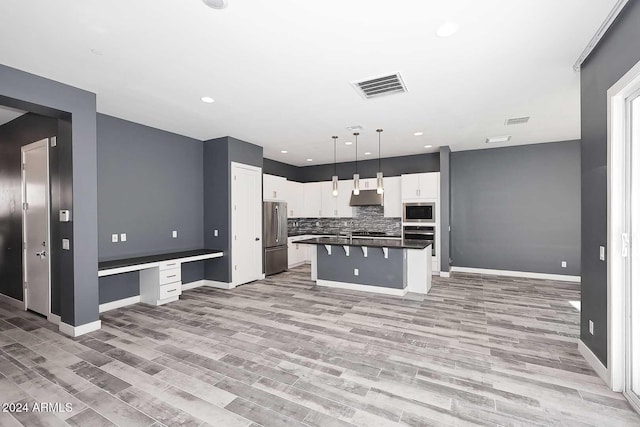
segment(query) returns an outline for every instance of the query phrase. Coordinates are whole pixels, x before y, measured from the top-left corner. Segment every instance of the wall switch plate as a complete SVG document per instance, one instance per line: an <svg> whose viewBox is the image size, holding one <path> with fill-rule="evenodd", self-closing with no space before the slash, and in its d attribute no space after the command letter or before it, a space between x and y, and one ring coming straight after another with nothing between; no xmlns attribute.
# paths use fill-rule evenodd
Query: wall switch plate
<svg viewBox="0 0 640 427"><path fill-rule="evenodd" d="M214 237L218 237L219 233L219 232L216 228L214 231Z"/></svg>
<svg viewBox="0 0 640 427"><path fill-rule="evenodd" d="M599 258L601 261L605 261L606 257L606 253L605 246L600 246L599 249Z"/></svg>
<svg viewBox="0 0 640 427"><path fill-rule="evenodd" d="M176 238L178 237L178 233L175 229L173 232L172 230L172 238Z"/></svg>
<svg viewBox="0 0 640 427"><path fill-rule="evenodd" d="M68 239L62 239L62 249L65 250L70 250L70 240Z"/></svg>
<svg viewBox="0 0 640 427"><path fill-rule="evenodd" d="M561 267L563 268L567 268L567 263L566 261L562 261L561 263Z"/></svg>
<svg viewBox="0 0 640 427"><path fill-rule="evenodd" d="M120 236L120 240L121 242L125 242L127 241L127 237L126 233L121 233Z"/></svg>
<svg viewBox="0 0 640 427"><path fill-rule="evenodd" d="M355 276L359 276L359 269L355 268L354 270L354 274Z"/></svg>
<svg viewBox="0 0 640 427"><path fill-rule="evenodd" d="M589 320L589 332L592 336L594 333L594 324L592 320Z"/></svg>
<svg viewBox="0 0 640 427"><path fill-rule="evenodd" d="M118 234L112 234L111 239L112 243L117 243L119 241Z"/></svg>

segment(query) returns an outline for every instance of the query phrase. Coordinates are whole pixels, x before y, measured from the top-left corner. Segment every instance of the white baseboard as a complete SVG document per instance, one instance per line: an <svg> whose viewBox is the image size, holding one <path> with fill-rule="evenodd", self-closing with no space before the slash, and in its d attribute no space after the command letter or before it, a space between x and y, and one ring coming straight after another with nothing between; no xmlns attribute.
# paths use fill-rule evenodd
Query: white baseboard
<svg viewBox="0 0 640 427"><path fill-rule="evenodd" d="M25 309L24 304L24 302L19 300L0 293L0 301L1 301L19 309L23 310Z"/></svg>
<svg viewBox="0 0 640 427"><path fill-rule="evenodd" d="M62 322L59 325L59 331L63 333L72 337L76 337L84 334L98 330L101 328L101 320L96 320L96 321L81 325L77 326L73 326Z"/></svg>
<svg viewBox="0 0 640 427"><path fill-rule="evenodd" d="M182 286L182 291L193 289L205 285L205 280L199 280L197 281L196 281L184 284L183 282Z"/></svg>
<svg viewBox="0 0 640 427"><path fill-rule="evenodd" d="M442 277L449 278L450 276L450 272L440 272L440 277Z"/></svg>
<svg viewBox="0 0 640 427"><path fill-rule="evenodd" d="M386 288L386 287L366 285L332 281L318 279L316 282L317 285L326 287L361 291L382 294L398 296L404 296L408 292L406 288L402 289Z"/></svg>
<svg viewBox="0 0 640 427"><path fill-rule="evenodd" d="M47 320L52 323L59 325L61 322L61 317L55 314L51 313L47 316Z"/></svg>
<svg viewBox="0 0 640 427"><path fill-rule="evenodd" d="M138 303L141 301L140 295L135 296L118 300L102 304L99 305L99 313L101 313L115 309Z"/></svg>
<svg viewBox="0 0 640 427"><path fill-rule="evenodd" d="M492 275L513 277L517 277L537 279L563 281L574 282L581 283L581 277L577 276L553 274L516 271L502 270L486 269L465 267L451 266L451 272L455 272L470 273Z"/></svg>
<svg viewBox="0 0 640 427"><path fill-rule="evenodd" d="M289 265L288 268L289 269L294 268L307 264L306 260L301 262Z"/></svg>
<svg viewBox="0 0 640 427"><path fill-rule="evenodd" d="M204 284L202 285L221 289L227 289L225 290L233 289L237 286L236 285L232 283L223 282L208 280L204 280Z"/></svg>
<svg viewBox="0 0 640 427"><path fill-rule="evenodd" d="M578 342L578 349L580 353L594 370L603 380L607 385L609 387L611 387L611 383L609 374L607 369L592 351L588 348L584 342L580 339Z"/></svg>

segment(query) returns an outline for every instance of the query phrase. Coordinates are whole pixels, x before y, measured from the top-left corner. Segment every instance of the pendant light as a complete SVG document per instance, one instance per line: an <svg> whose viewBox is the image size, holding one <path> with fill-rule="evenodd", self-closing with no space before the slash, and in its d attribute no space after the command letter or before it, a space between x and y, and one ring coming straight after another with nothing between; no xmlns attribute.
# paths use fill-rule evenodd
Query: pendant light
<svg viewBox="0 0 640 427"><path fill-rule="evenodd" d="M377 187L377 194L382 194L384 193L383 182L383 173L381 169L381 134L383 131L383 129L377 129L376 132L378 133L379 145L378 167L378 171L376 175Z"/></svg>
<svg viewBox="0 0 640 427"><path fill-rule="evenodd" d="M338 182L337 169L336 160L337 146L337 142L338 136L332 136L332 137L334 141L334 174L332 177L332 193L333 197L337 197L338 195Z"/></svg>
<svg viewBox="0 0 640 427"><path fill-rule="evenodd" d="M355 173L353 176L353 194L355 195L359 195L360 193L359 183L358 164L358 138L359 132L352 133L355 137L356 154L355 161Z"/></svg>

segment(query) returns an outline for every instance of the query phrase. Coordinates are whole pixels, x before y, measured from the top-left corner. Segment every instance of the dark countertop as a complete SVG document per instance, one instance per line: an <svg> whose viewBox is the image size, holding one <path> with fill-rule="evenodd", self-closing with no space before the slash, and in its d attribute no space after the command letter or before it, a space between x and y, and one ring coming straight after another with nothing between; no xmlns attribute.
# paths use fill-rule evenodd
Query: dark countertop
<svg viewBox="0 0 640 427"><path fill-rule="evenodd" d="M367 247L382 247L402 249L424 249L431 244L418 241L409 240L387 239L378 238L376 239L358 238L348 239L350 238L327 237L316 237L295 242L298 243L316 245L329 245Z"/></svg>
<svg viewBox="0 0 640 427"><path fill-rule="evenodd" d="M288 237L296 237L305 235L320 236L334 236L337 234L334 232L293 232L288 234ZM401 238L402 236L400 234L396 235L390 234L385 237L390 238ZM364 236L358 236L359 238ZM379 237L377 238L381 238L383 237Z"/></svg>
<svg viewBox="0 0 640 427"><path fill-rule="evenodd" d="M128 258L106 261L99 262L98 267L98 271L126 267L135 265L166 261L179 258L185 258L211 254L222 253L220 250L204 249L193 250L176 252L145 256L132 258Z"/></svg>

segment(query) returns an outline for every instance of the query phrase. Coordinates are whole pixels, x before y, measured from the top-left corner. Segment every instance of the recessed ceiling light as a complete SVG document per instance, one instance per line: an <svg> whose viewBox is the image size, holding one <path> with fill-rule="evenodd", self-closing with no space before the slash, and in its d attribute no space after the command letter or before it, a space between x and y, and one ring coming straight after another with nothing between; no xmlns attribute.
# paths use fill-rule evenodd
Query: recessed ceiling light
<svg viewBox="0 0 640 427"><path fill-rule="evenodd" d="M223 9L227 7L228 5L228 1L226 0L203 0L204 3L208 6L215 9Z"/></svg>
<svg viewBox="0 0 640 427"><path fill-rule="evenodd" d="M424 148L428 149L434 147L431 145L425 145Z"/></svg>
<svg viewBox="0 0 640 427"><path fill-rule="evenodd" d="M423 132L416 132L415 131L414 136L422 136L423 134Z"/></svg>
<svg viewBox="0 0 640 427"><path fill-rule="evenodd" d="M347 141L346 143L345 141L345 145L352 145L352 142L351 141Z"/></svg>
<svg viewBox="0 0 640 427"><path fill-rule="evenodd" d="M281 150L282 155L283 154L287 154L289 152L286 150Z"/></svg>
<svg viewBox="0 0 640 427"><path fill-rule="evenodd" d="M201 101L205 103L214 103L214 99L208 96L205 96L201 98Z"/></svg>
<svg viewBox="0 0 640 427"><path fill-rule="evenodd" d="M505 136L489 137L486 139L486 143L502 143L510 141L511 137L510 134L509 136Z"/></svg>
<svg viewBox="0 0 640 427"><path fill-rule="evenodd" d="M364 155L366 156L371 155L371 152L365 152Z"/></svg>
<svg viewBox="0 0 640 427"><path fill-rule="evenodd" d="M307 158L306 161L309 162L313 161L313 159L311 158Z"/></svg>
<svg viewBox="0 0 640 427"><path fill-rule="evenodd" d="M449 37L456 33L457 32L459 28L458 24L451 22L446 22L437 29L436 34L437 36L442 38Z"/></svg>

